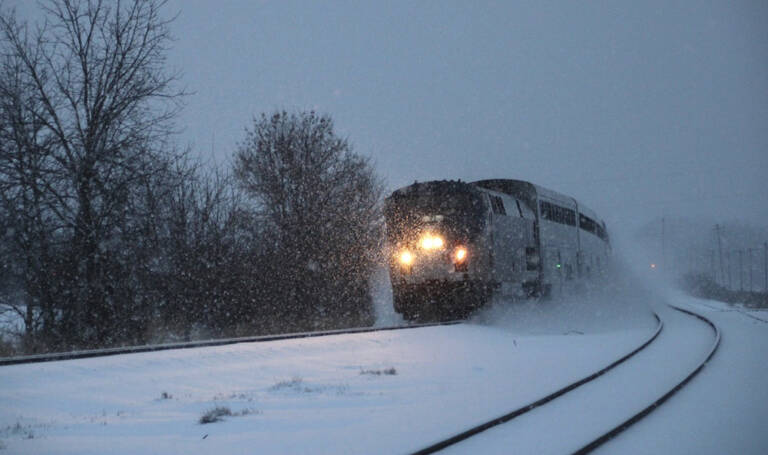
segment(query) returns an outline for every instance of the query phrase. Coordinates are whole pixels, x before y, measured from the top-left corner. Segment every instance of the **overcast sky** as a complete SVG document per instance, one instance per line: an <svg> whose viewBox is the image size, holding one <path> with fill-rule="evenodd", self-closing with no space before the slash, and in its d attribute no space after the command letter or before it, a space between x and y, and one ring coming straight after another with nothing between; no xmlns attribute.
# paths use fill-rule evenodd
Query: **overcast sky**
<svg viewBox="0 0 768 455"><path fill-rule="evenodd" d="M349 138L357 152L371 157L390 190L418 180L504 178L528 180L576 197L615 225L628 225L657 216L690 215L768 224L768 1L659 1L551 2L543 1L455 2L439 1L334 2L170 0L167 15L180 12L171 29L176 38L169 62L184 73L183 83L192 93L179 123L184 130L179 140L220 163L229 160L254 115L279 109L296 110L312 109L332 115L339 133Z"/></svg>

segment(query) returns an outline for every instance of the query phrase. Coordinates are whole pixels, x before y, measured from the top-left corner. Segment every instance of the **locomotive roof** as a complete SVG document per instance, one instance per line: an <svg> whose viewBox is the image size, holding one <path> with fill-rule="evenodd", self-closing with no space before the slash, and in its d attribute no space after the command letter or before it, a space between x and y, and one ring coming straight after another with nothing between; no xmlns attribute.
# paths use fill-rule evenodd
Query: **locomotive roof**
<svg viewBox="0 0 768 455"><path fill-rule="evenodd" d="M597 217L595 212L573 198L541 186L526 181L511 179L487 179L473 182L466 182L459 180L438 180L423 182L415 182L410 185L397 189L386 199L391 200L415 194L474 193L480 188L508 194L524 202L535 211L538 199L543 197L570 207L578 207L579 212L593 219L604 226L603 222Z"/></svg>
<svg viewBox="0 0 768 455"><path fill-rule="evenodd" d="M458 180L435 180L437 181L415 182L411 185L400 188L394 191L388 199L408 196L412 194L436 194L459 193L476 193L477 189L471 184Z"/></svg>
<svg viewBox="0 0 768 455"><path fill-rule="evenodd" d="M535 207L534 201L537 197L537 186L527 181L508 179L489 179L487 180L481 180L473 182L473 184L483 188L508 194L524 201L532 207Z"/></svg>

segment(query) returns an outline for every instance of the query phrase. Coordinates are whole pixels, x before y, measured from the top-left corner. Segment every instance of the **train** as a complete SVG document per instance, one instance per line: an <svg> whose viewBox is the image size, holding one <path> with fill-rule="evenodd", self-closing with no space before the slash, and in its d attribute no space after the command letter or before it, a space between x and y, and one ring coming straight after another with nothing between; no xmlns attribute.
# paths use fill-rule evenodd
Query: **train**
<svg viewBox="0 0 768 455"><path fill-rule="evenodd" d="M525 299L539 299L562 293L606 272L611 255L611 245L605 223L590 209L573 198L526 181L510 179L489 179L470 182L447 180L420 182L398 189L385 199L384 212L390 277L394 310L408 320L425 321L468 317L473 311L484 306L496 295Z"/></svg>

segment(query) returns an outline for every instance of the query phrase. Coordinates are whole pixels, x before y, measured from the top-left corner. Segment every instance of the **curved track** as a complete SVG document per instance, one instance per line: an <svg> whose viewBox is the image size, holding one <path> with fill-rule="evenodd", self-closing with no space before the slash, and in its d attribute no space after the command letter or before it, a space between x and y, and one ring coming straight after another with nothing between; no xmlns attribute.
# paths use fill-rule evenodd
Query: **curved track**
<svg viewBox="0 0 768 455"><path fill-rule="evenodd" d="M596 379L627 360L648 346L656 339L663 329L663 323L658 316L654 313L657 323L656 329L652 335L638 347L615 361L599 370L552 393L536 401L460 433L412 453L415 455L422 455L434 453L471 437L491 428L502 424L546 404L551 401L583 385Z"/></svg>
<svg viewBox="0 0 768 455"><path fill-rule="evenodd" d="M662 329L663 324L658 315L654 314L658 322L657 330L647 341L630 353L599 371L528 405L515 410L503 416L496 418L415 452L413 454L427 454L434 453L491 428L507 422L549 402L597 378L625 361L646 347L657 338ZM666 401L683 387L699 373L712 357L720 344L721 336L719 329L712 321L692 311L670 305L673 309L697 318L709 325L714 333L714 341L705 358L681 381L677 383L670 390L637 413L576 451L575 454L581 455L589 453L615 437L640 420Z"/></svg>
<svg viewBox="0 0 768 455"><path fill-rule="evenodd" d="M465 321L445 321L447 322L424 323L399 326L352 328L325 331L305 332L248 337L233 338L162 344L75 351L0 358L0 366L20 364L97 357L178 349L186 349L204 347L228 345L240 343L250 343L338 335L409 329L434 326L455 325Z"/></svg>
<svg viewBox="0 0 768 455"><path fill-rule="evenodd" d="M701 315L685 309L670 305L674 309L700 319L710 326L714 332L715 338L710 350L704 360L689 374L666 393L655 401L639 412L575 452L574 454L581 455L589 453L615 437L646 416L666 401L685 386L694 377L699 373L712 357L719 346L721 338L721 333L717 326L709 319Z"/></svg>

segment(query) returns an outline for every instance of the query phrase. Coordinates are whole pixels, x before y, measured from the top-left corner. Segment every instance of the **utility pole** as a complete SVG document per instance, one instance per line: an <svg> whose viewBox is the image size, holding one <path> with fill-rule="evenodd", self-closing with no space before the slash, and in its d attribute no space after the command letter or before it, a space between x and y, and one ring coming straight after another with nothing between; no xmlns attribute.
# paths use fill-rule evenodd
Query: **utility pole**
<svg viewBox="0 0 768 455"><path fill-rule="evenodd" d="M665 274L666 273L666 269L665 238L665 221L664 217L662 217L661 222L661 242L662 254L661 267Z"/></svg>
<svg viewBox="0 0 768 455"><path fill-rule="evenodd" d="M691 247L688 251L688 263L687 267L688 269L688 273L697 273L694 255L693 248Z"/></svg>
<svg viewBox="0 0 768 455"><path fill-rule="evenodd" d="M712 281L716 283L715 259L714 249L710 249L710 269L711 277Z"/></svg>
<svg viewBox="0 0 768 455"><path fill-rule="evenodd" d="M738 250L739 258L739 270L740 274L739 278L740 284L740 291L743 291L743 250Z"/></svg>
<svg viewBox="0 0 768 455"><path fill-rule="evenodd" d="M749 291L753 293L753 277L752 256L752 252L753 250L754 249L750 248L746 251L748 252L749 272Z"/></svg>
<svg viewBox="0 0 768 455"><path fill-rule="evenodd" d="M764 242L764 291L768 293L768 242Z"/></svg>
<svg viewBox="0 0 768 455"><path fill-rule="evenodd" d="M728 289L730 290L732 287L732 269L731 256L731 252L730 250L726 252L727 256L728 270Z"/></svg>
<svg viewBox="0 0 768 455"><path fill-rule="evenodd" d="M720 270L720 276L723 283L723 285L725 281L725 277L723 263L723 259L722 244L720 234L720 229L719 225L715 225L716 230L718 247L719 254Z"/></svg>

